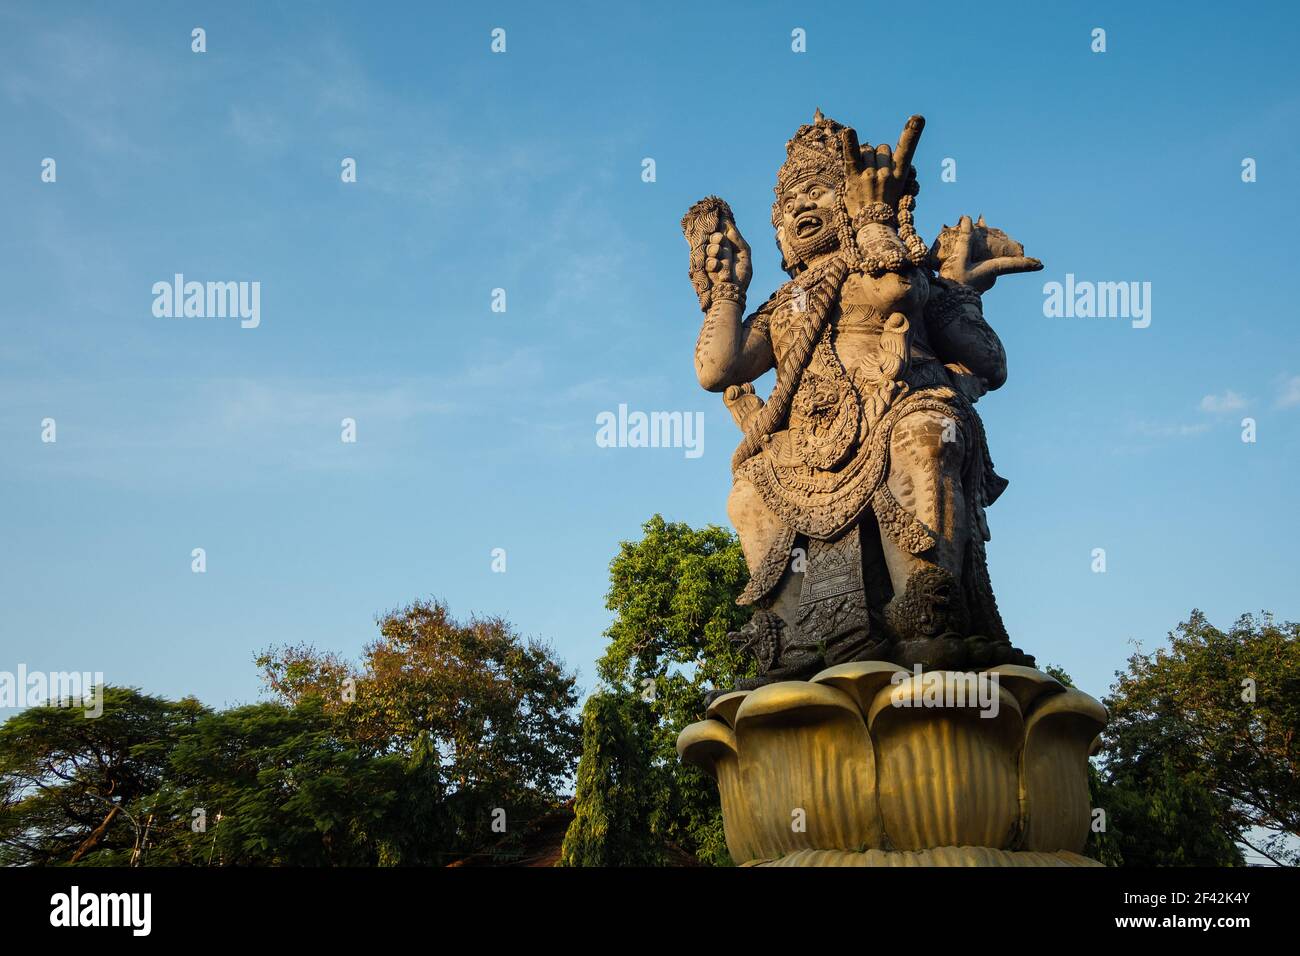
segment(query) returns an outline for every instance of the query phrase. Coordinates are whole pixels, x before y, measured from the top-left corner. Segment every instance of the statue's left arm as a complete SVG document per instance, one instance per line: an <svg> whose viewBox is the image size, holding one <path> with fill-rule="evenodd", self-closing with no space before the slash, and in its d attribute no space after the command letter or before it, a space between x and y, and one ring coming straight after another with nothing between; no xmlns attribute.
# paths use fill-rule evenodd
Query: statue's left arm
<svg viewBox="0 0 1300 956"><path fill-rule="evenodd" d="M1037 271L1043 267L1039 259L1023 256L1023 247L1001 231L987 227L981 218L977 224L964 215L954 229L945 228L931 252L939 274L926 315L926 327L931 344L940 358L958 376L971 376L979 381L977 392L995 389L1005 383L1007 372L1005 351L997 334L984 318L982 297L1001 275Z"/></svg>
<svg viewBox="0 0 1300 956"><path fill-rule="evenodd" d="M956 376L971 376L979 382L971 398L1000 387L1006 382L1007 371L1005 351L997 334L983 317L981 296L974 289L939 278L935 283L925 315L927 337L936 354Z"/></svg>

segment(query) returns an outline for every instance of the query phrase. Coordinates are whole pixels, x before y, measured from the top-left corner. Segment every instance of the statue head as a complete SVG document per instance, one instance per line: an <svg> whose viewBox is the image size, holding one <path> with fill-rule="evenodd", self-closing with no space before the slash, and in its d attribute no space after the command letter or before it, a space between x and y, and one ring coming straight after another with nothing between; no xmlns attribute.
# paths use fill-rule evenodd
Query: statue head
<svg viewBox="0 0 1300 956"><path fill-rule="evenodd" d="M885 222L868 222L859 244L843 197L848 167L843 125L825 117L818 109L811 124L803 124L787 144L787 158L778 172L772 219L785 270L791 274L817 257L840 250L851 264L871 276L910 272L927 266L928 250L915 234L911 216L916 190L915 180L897 208L898 229Z"/></svg>
<svg viewBox="0 0 1300 956"><path fill-rule="evenodd" d="M851 224L842 196L846 168L840 134L842 125L823 116L818 109L811 124L802 125L787 145L787 158L778 173L772 217L785 269L791 271L822 254L853 246Z"/></svg>

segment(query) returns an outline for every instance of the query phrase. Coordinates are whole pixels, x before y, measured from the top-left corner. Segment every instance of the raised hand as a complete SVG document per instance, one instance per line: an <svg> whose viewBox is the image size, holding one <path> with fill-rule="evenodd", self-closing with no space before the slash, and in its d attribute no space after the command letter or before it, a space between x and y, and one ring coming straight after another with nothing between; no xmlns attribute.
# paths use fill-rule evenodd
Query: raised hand
<svg viewBox="0 0 1300 956"><path fill-rule="evenodd" d="M896 212L900 198L911 191L915 176L912 160L926 121L922 116L914 115L907 121L894 150L887 143L873 148L870 144L860 145L855 130L847 127L840 132L845 162L845 204L851 216L873 203L884 203Z"/></svg>
<svg viewBox="0 0 1300 956"><path fill-rule="evenodd" d="M734 221L726 220L721 231L711 233L707 239L705 267L712 286L716 287L723 283L733 283L745 292L752 277L751 249L739 232Z"/></svg>
<svg viewBox="0 0 1300 956"><path fill-rule="evenodd" d="M945 226L930 253L942 277L966 286L982 294L992 287L999 276L1040 270L1044 267L1040 260L1025 256L1023 246L1001 230L986 225L982 216L974 224L969 216L962 216L956 228Z"/></svg>
<svg viewBox="0 0 1300 956"><path fill-rule="evenodd" d="M752 277L751 249L740 233L728 205L716 197L708 197L693 205L682 221L683 230L690 247L690 277L703 306L707 309L715 291L721 290L728 298L743 297Z"/></svg>

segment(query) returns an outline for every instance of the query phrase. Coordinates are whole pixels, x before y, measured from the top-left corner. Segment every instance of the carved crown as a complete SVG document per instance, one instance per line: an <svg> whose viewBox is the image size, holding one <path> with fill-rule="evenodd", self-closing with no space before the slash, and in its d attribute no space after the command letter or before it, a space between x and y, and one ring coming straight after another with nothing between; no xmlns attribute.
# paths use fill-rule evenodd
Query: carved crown
<svg viewBox="0 0 1300 956"><path fill-rule="evenodd" d="M778 199L792 185L809 178L815 178L832 186L839 186L844 182L845 166L842 141L840 135L844 125L824 117L819 108L815 113L812 123L803 125L787 143L787 159L779 170L775 191Z"/></svg>

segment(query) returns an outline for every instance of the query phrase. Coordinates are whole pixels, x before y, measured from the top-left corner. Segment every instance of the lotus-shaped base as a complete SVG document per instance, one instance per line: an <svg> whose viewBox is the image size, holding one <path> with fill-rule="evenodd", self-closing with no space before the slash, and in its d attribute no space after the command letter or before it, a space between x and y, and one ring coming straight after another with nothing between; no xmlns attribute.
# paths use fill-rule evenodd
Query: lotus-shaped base
<svg viewBox="0 0 1300 956"><path fill-rule="evenodd" d="M883 662L862 662L829 667L808 681L783 682L720 697L709 707L707 720L686 726L676 744L681 760L702 766L719 784L728 850L736 864L838 866L992 866L1099 865L1081 855L1090 825L1087 760L1107 719L1105 709L1094 699L1032 668L1006 664L980 673L940 671L914 672Z"/></svg>

